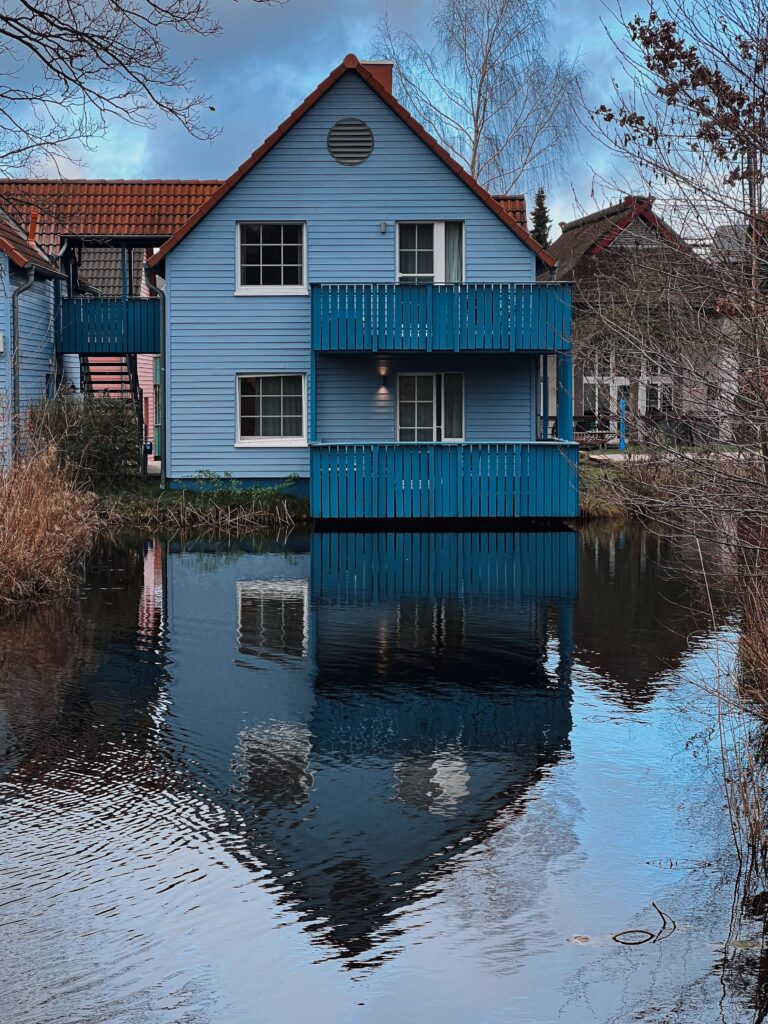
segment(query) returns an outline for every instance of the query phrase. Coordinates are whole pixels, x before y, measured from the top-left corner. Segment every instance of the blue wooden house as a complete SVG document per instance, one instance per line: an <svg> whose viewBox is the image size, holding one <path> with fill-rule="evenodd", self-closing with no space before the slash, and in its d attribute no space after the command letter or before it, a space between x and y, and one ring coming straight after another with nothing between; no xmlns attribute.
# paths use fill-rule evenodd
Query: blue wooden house
<svg viewBox="0 0 768 1024"><path fill-rule="evenodd" d="M275 484L291 475L310 493L312 514L319 518L572 517L578 514L577 450L572 440L570 326L571 296L568 284L537 281L537 273L553 262L508 212L460 168L391 95L391 64L360 61L351 54L147 262L165 282L161 348L164 406L163 469L170 486L180 486L205 470L250 482ZM546 438L548 378L556 377L556 437Z"/></svg>
<svg viewBox="0 0 768 1024"><path fill-rule="evenodd" d="M158 354L156 398L163 476L170 486L190 485L202 469L250 483L275 484L295 476L297 489L310 494L312 515L325 519L500 517L572 517L578 514L577 448L572 440L571 285L539 277L554 264L513 215L513 204L490 196L442 149L391 95L392 64L347 58L226 182L25 182L22 207L34 237L36 194L56 194L57 224L44 233L66 284L58 299L50 285L53 323L45 352L59 374L66 360ZM150 251L146 296L95 297L81 288L78 252L91 243L121 247L124 266L126 242Z"/></svg>

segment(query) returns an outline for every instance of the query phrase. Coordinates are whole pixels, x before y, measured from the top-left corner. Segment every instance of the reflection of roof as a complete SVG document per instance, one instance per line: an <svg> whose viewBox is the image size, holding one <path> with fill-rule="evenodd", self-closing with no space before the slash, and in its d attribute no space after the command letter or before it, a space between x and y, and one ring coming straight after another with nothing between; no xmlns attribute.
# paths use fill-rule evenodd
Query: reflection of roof
<svg viewBox="0 0 768 1024"><path fill-rule="evenodd" d="M639 219L665 240L680 245L683 241L669 226L652 212L653 197L627 196L619 203L561 225L562 233L549 248L549 253L557 263L557 276L559 280L572 280L579 275L579 264L584 257L597 254L610 246L626 227Z"/></svg>
<svg viewBox="0 0 768 1024"><path fill-rule="evenodd" d="M0 205L28 231L35 210L38 216L35 240L50 253L58 252L62 236L89 237L139 237L163 239L174 233L219 186L219 181L40 179L0 179Z"/></svg>
<svg viewBox="0 0 768 1024"><path fill-rule="evenodd" d="M13 265L20 269L30 265L48 272L55 272L55 269L37 245L29 241L24 232L14 220L0 209L0 250L6 254Z"/></svg>
<svg viewBox="0 0 768 1024"><path fill-rule="evenodd" d="M347 73L357 74L372 90L457 177L530 249L545 266L551 267L553 262L549 255L531 236L520 223L492 198L476 180L472 178L403 106L399 103L382 83L379 77L353 54L348 54L341 63L248 158L172 236L149 262L150 266L157 266L164 258L272 149L309 110Z"/></svg>

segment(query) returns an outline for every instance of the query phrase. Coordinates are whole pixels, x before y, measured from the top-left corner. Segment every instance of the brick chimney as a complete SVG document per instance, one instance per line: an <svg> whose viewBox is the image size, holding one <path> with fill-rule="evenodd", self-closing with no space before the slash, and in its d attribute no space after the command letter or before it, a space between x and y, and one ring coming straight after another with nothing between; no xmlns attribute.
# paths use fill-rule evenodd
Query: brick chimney
<svg viewBox="0 0 768 1024"><path fill-rule="evenodd" d="M377 60L375 61L360 61L361 66L367 70L388 93L392 94L393 70L394 62L387 60Z"/></svg>

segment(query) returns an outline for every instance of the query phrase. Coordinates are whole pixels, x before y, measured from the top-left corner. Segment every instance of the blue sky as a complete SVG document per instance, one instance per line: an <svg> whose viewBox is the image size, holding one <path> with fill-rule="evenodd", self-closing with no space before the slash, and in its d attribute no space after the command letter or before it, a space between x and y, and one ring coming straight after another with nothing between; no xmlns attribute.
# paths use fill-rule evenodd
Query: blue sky
<svg viewBox="0 0 768 1024"><path fill-rule="evenodd" d="M426 37L437 0L349 0L290 0L274 5L254 4L244 0L212 0L213 12L222 25L221 35L209 39L174 39L174 59L198 58L195 73L200 89L210 96L216 111L209 117L223 131L213 143L194 140L173 124L161 122L151 131L118 123L81 158L81 165L63 168L67 176L221 178L228 176L350 50L363 58L371 53L378 19L386 13L394 26ZM603 0L554 0L552 7L553 47L580 54L587 72L587 100L597 102L608 98L612 73L616 73L614 54L600 22L611 17ZM606 153L583 132L579 151L574 152L562 181L549 192L554 223L603 204L606 194L594 183L594 171L613 179Z"/></svg>

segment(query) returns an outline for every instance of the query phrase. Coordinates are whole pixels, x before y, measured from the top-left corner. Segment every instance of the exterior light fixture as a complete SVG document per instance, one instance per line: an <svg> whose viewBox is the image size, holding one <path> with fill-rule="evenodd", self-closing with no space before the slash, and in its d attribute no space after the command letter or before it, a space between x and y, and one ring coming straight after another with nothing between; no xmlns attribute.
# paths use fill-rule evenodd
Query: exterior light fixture
<svg viewBox="0 0 768 1024"><path fill-rule="evenodd" d="M383 389L387 389L387 368L382 366L379 370L380 387Z"/></svg>
<svg viewBox="0 0 768 1024"><path fill-rule="evenodd" d="M387 222L383 221L381 221L379 226L380 232L382 235L386 234L387 230Z"/></svg>

